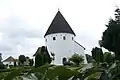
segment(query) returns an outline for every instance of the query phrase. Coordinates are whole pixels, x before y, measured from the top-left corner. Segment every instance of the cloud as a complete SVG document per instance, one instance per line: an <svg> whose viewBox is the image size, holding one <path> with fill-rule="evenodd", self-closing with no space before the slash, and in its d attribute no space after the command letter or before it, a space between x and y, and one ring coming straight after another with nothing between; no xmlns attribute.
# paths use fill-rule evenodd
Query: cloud
<svg viewBox="0 0 120 80"><path fill-rule="evenodd" d="M36 39L36 37L41 38L43 37L43 34L41 29L39 30L30 25L25 23L24 21L25 20L21 18L16 16L11 16L7 18L4 22L5 23L0 23L0 27L1 25L0 30L1 32L5 33L6 36L11 37L15 37L13 38L20 37L26 37L31 38L35 37Z"/></svg>
<svg viewBox="0 0 120 80"><path fill-rule="evenodd" d="M71 26L72 28L75 32L77 36L76 37L76 41L77 41L84 46L87 50L91 50L94 46L98 46L98 40L100 40L102 35L102 33L105 29L106 28L104 25L108 20L109 16L113 15L114 9L114 4L119 3L119 1L117 0L116 3L111 0L98 0L100 1L92 0L81 0L83 1L78 0L74 1L75 0L58 0L60 1L52 0L43 0L45 1L39 0L19 0L21 1L15 0L0 0L0 46L0 52L4 53L3 54L3 57L6 57L10 55L17 56L21 54L30 55L32 55L36 50L38 46L44 45L44 37L43 37L52 20L56 13L58 8L60 8L60 10L63 15Z"/></svg>
<svg viewBox="0 0 120 80"><path fill-rule="evenodd" d="M16 16L9 16L9 17L0 22L0 33L2 34L0 43L0 52L4 54L2 55L16 55L14 56L22 54L28 54L30 53L31 55L34 54L35 49L40 46L44 44L43 35L44 35L42 31L42 29L38 29L38 28L36 29L35 27L25 23L23 18Z"/></svg>

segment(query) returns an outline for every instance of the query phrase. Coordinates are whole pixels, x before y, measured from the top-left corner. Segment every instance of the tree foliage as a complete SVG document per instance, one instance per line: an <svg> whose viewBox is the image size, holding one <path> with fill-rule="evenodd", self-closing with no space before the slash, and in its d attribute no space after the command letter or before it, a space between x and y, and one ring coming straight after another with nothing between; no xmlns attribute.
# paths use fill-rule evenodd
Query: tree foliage
<svg viewBox="0 0 120 80"><path fill-rule="evenodd" d="M25 69L24 67L20 68L10 69L0 69L0 80L28 80L26 79L33 80L120 80L120 61L114 59L114 54L109 53L111 52L105 52L104 55L102 49L97 47L93 48L91 52L92 52L92 56L95 61L95 63L100 63L100 65L92 66L90 67L89 63L81 67L82 66L59 66L47 64L45 63L50 63L51 61L51 59L47 51L46 52L47 48L43 47L42 47L40 51L38 51L38 53L35 58L37 59L34 59L38 61L38 65L42 65L40 67L38 66L37 68L31 67L28 68L30 69ZM120 57L118 53L119 53L119 37L118 35L119 31L118 29L118 33L116 29L118 28L113 28L113 25L115 25L119 24L119 19L115 19L117 20L111 20L108 25L105 25L110 28L106 30L103 34L104 34L102 40L101 42L100 40L100 45L105 48L111 51L115 52L115 54L117 57L118 58ZM79 63L83 61L82 56L78 54L74 54L69 60L70 60L78 65L79 65ZM104 63L109 66L106 67L102 66ZM65 62L67 61L66 58L63 58L64 63ZM113 33L115 29L116 32L114 33ZM40 61L42 62L39 62ZM47 65L44 65L45 64Z"/></svg>
<svg viewBox="0 0 120 80"><path fill-rule="evenodd" d="M33 59L29 59L29 65L32 66L33 66L34 63Z"/></svg>
<svg viewBox="0 0 120 80"><path fill-rule="evenodd" d="M28 67L30 68L27 69L22 67L22 68L11 69L5 70L1 70L5 72L0 73L0 79L7 80L14 80L12 79L19 80L28 80L26 79L33 80L120 80L119 75L120 77L120 63L116 64L114 64L110 66L107 68L101 67L98 65L95 67L87 67L91 65L87 64L82 67L78 66L77 67L69 66L59 66L47 64L36 68L31 67L33 68ZM8 72L7 74L5 73ZM17 79L18 78L20 79Z"/></svg>
<svg viewBox="0 0 120 80"><path fill-rule="evenodd" d="M106 49L115 53L115 55L116 59L120 60L119 56L120 58L120 48L119 50L120 46L120 9L116 9L115 12L115 19L110 19L107 25L106 24L107 28L103 33L102 40L100 40L100 46L105 48Z"/></svg>
<svg viewBox="0 0 120 80"><path fill-rule="evenodd" d="M51 58L46 47L44 46L43 45L40 49L40 46L36 52L35 61L35 66L38 67L43 65L47 63L51 64L49 63L51 63Z"/></svg>
<svg viewBox="0 0 120 80"><path fill-rule="evenodd" d="M109 52L105 52L104 55L104 61L110 64L110 63L114 63L115 59L115 58L114 54L112 54Z"/></svg>
<svg viewBox="0 0 120 80"><path fill-rule="evenodd" d="M83 56L80 55L75 53L75 54L70 57L69 60L70 61L74 62L77 66L78 65L82 62L84 61Z"/></svg>
<svg viewBox="0 0 120 80"><path fill-rule="evenodd" d="M14 65L15 68L17 65L15 60Z"/></svg>
<svg viewBox="0 0 120 80"><path fill-rule="evenodd" d="M2 53L0 53L0 63L2 60Z"/></svg>
<svg viewBox="0 0 120 80"><path fill-rule="evenodd" d="M42 55L41 54L37 54L35 57L35 67L38 67L42 65L43 64L42 61Z"/></svg>
<svg viewBox="0 0 120 80"><path fill-rule="evenodd" d="M24 55L20 55L19 58L19 62L23 65L26 60L26 57Z"/></svg>
<svg viewBox="0 0 120 80"><path fill-rule="evenodd" d="M5 66L1 61L0 63L0 69L4 69L5 67Z"/></svg>
<svg viewBox="0 0 120 80"><path fill-rule="evenodd" d="M41 53L43 57L43 64L49 63L50 65L51 61L51 58L47 49L47 47L43 46L42 45L41 52Z"/></svg>
<svg viewBox="0 0 120 80"><path fill-rule="evenodd" d="M91 52L92 52L92 56L94 60L98 63L105 61L104 60L103 52L101 48L96 47L94 48L93 48Z"/></svg>

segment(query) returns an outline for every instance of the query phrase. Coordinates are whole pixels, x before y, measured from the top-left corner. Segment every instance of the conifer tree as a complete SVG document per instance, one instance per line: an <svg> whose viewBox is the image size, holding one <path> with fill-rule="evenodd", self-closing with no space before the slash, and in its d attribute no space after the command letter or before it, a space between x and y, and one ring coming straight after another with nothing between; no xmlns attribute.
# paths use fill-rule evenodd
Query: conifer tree
<svg viewBox="0 0 120 80"><path fill-rule="evenodd" d="M115 58L118 60L120 60L120 10L118 7L115 11L115 19L113 19L111 18L109 22L106 26L107 28L103 33L102 40L99 41L100 46L105 48L106 49L115 53Z"/></svg>

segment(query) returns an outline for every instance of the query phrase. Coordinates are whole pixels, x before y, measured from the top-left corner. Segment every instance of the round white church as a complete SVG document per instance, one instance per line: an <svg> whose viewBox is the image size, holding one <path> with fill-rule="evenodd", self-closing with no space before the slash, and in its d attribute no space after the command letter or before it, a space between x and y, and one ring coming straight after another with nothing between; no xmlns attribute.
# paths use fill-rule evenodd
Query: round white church
<svg viewBox="0 0 120 80"><path fill-rule="evenodd" d="M84 62L87 63L85 54L84 50L86 49L84 47L74 40L75 35L76 36L74 32L63 16L59 10L53 20L44 36L46 45L48 50L50 54L53 53L55 54L55 59L54 63L57 64L62 64L62 58L64 57L68 58L74 54L74 53L81 54L84 58Z"/></svg>

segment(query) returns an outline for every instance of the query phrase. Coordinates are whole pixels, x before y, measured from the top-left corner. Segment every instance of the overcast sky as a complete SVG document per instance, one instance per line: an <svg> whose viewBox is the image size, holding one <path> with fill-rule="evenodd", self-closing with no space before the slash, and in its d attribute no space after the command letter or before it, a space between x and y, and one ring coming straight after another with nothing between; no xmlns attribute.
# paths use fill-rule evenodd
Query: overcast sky
<svg viewBox="0 0 120 80"><path fill-rule="evenodd" d="M102 32L106 29L105 24L107 24L108 20L109 20L110 16L113 16L116 3L119 7L120 3L120 1L118 0L0 0L0 52L1 52L4 59L8 57L8 56L12 56L16 58L21 54L32 57L32 56L36 51L38 47L44 45L44 35L50 24L57 12L59 7L61 12L76 34L76 41L78 42L86 48L86 53L90 54L90 51L93 47L98 46L98 40L100 40L102 35Z"/></svg>

